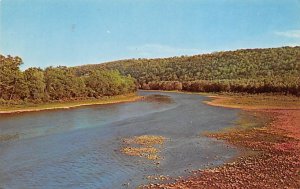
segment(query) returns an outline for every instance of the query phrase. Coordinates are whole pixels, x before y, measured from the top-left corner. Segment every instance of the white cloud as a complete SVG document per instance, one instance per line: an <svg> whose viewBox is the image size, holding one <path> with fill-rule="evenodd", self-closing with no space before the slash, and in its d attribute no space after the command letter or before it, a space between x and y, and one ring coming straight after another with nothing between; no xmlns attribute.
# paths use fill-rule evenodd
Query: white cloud
<svg viewBox="0 0 300 189"><path fill-rule="evenodd" d="M145 58L162 57L180 56L183 55L193 55L203 53L205 53L199 49L189 48L183 48L173 47L165 45L157 44L144 44L144 45L128 47L129 51L130 51L136 55L136 56Z"/></svg>
<svg viewBox="0 0 300 189"><path fill-rule="evenodd" d="M290 30L286 31L281 31L280 32L278 31L274 33L277 35L291 38L300 38L300 30Z"/></svg>

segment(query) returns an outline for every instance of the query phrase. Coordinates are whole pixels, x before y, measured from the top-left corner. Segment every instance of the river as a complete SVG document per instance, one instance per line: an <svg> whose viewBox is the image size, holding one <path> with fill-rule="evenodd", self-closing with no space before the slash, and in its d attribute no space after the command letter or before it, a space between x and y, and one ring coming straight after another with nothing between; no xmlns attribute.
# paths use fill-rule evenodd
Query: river
<svg viewBox="0 0 300 189"><path fill-rule="evenodd" d="M188 174L187 170L193 170L221 164L238 154L237 149L220 141L202 136L201 133L207 131L216 131L234 124L239 111L231 109L210 106L203 103L208 97L192 94L140 91L139 95L148 96L143 100L133 102L116 104L88 106L65 110L55 110L4 115L0 115L0 137L11 136L10 140L0 140L0 188L18 189L23 188L37 189L70 188L133 188L141 184L145 184L150 181L145 178L150 175L166 175L175 176ZM163 158L158 166L150 160L123 154L120 150L124 138L142 135L160 135L168 139L162 147L160 154Z"/></svg>

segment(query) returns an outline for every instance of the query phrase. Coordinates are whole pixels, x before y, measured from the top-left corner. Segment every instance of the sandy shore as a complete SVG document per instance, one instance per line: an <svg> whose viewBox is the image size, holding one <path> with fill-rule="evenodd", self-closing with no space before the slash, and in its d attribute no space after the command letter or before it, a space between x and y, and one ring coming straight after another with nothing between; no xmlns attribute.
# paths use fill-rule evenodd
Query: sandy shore
<svg viewBox="0 0 300 189"><path fill-rule="evenodd" d="M78 101L60 102L56 102L44 104L40 104L28 106L20 107L8 107L10 108L4 107L6 108L0 107L0 114L10 114L14 113L31 112L48 110L63 109L67 109L74 108L82 106L96 105L113 104L118 103L131 102L139 100L144 97L134 95L136 94L132 94L128 95L120 95L103 99L89 100Z"/></svg>
<svg viewBox="0 0 300 189"><path fill-rule="evenodd" d="M271 95L207 95L213 100L205 101L207 105L222 107L249 110L273 109L296 109L294 110L300 109L300 98L298 97L293 96Z"/></svg>
<svg viewBox="0 0 300 189"><path fill-rule="evenodd" d="M154 183L141 188L165 188L169 189L182 188L255 188L300 188L300 115L300 109L299 102L297 97L251 96L225 96L219 95L213 96L213 100L205 103L215 106L221 106L231 108L239 108L244 110L243 112L249 115L248 120L242 120L236 128L232 128L223 132L213 133L208 133L207 136L213 137L227 142L233 145L243 148L248 149L248 153L241 156L231 162L215 168L193 171L189 177L183 178L173 178L173 182L167 183ZM267 119L262 126L253 126L254 117L258 120Z"/></svg>

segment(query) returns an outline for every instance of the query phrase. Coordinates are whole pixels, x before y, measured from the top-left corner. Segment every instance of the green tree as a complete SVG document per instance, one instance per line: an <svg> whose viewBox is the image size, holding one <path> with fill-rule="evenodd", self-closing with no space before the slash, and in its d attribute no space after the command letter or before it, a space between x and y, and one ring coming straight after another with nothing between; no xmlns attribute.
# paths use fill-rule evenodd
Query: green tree
<svg viewBox="0 0 300 189"><path fill-rule="evenodd" d="M45 96L45 87L46 89L44 73L42 69L38 68L30 68L26 70L25 70L24 74L25 78L25 80L29 89L29 99L36 100L43 100Z"/></svg>
<svg viewBox="0 0 300 189"><path fill-rule="evenodd" d="M22 63L22 59L19 57L12 57L8 55L7 57L0 55L0 98L5 99L3 100L24 99L28 96L28 88L25 81L23 73L20 71L19 67Z"/></svg>

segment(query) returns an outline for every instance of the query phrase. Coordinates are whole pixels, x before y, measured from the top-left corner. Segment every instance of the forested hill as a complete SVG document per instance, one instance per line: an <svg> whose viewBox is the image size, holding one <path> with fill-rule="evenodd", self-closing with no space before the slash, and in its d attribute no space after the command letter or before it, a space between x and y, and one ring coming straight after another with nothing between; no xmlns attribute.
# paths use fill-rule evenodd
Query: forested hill
<svg viewBox="0 0 300 189"><path fill-rule="evenodd" d="M74 69L62 66L58 67L49 67L45 69L35 68L30 68L22 72L19 67L22 63L22 59L18 57L7 56L0 55L0 105L23 104L29 102L40 103L52 101L65 101L81 99L82 100L93 98L100 98L104 96L111 96L136 92L136 83L133 78L121 75L118 71L106 70L93 70L83 75L79 76L75 74Z"/></svg>
<svg viewBox="0 0 300 189"><path fill-rule="evenodd" d="M125 75L130 75L138 80L141 88L146 89L156 89L173 90L173 89L193 91L203 91L208 92L212 91L247 92L251 93L274 92L279 92L295 94L300 94L300 47L283 47L279 48L253 49L246 49L233 51L219 52L208 54L167 58L149 59L137 59L123 60L101 64L87 65L76 68L77 74L81 75L91 70L102 68L114 70L118 70Z"/></svg>

